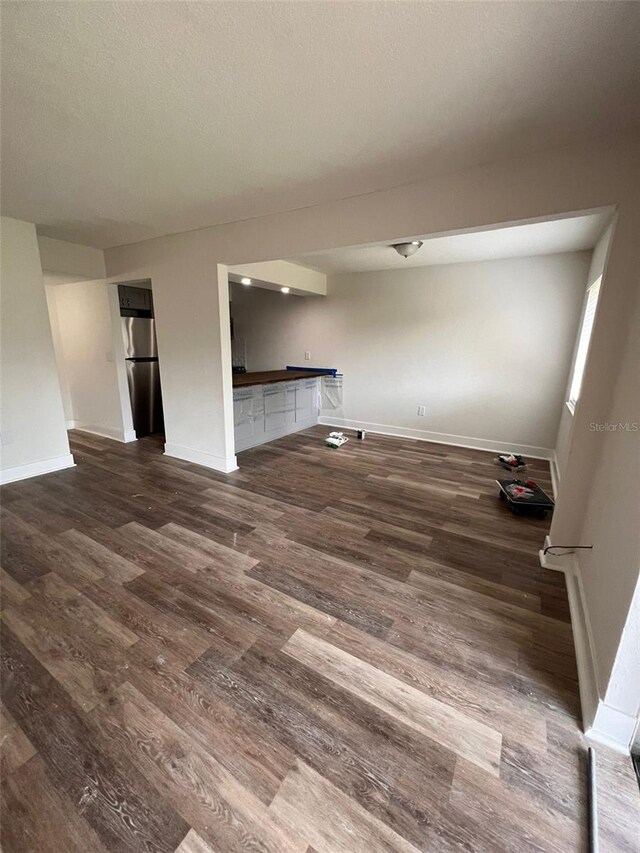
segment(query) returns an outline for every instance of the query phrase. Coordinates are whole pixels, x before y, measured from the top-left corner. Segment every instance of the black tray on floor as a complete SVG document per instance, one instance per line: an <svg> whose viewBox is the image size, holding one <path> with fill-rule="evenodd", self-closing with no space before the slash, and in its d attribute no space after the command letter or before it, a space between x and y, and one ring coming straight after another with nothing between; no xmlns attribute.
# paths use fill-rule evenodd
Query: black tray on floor
<svg viewBox="0 0 640 853"><path fill-rule="evenodd" d="M548 496L540 487L536 486L533 497L527 498L515 498L506 491L507 486L515 484L524 486L526 481L516 479L496 480L500 490L499 496L501 500L506 500L512 513L517 516L527 514L534 515L540 518L546 517L548 511L553 511L555 505L553 499Z"/></svg>

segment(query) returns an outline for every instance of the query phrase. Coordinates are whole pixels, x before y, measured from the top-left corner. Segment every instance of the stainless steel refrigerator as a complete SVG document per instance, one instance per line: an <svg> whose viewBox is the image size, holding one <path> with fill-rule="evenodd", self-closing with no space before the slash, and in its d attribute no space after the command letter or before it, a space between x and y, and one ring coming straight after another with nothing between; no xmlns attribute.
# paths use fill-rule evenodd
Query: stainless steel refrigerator
<svg viewBox="0 0 640 853"><path fill-rule="evenodd" d="M121 317L125 350L126 364L134 427L137 437L164 432L164 425L159 368L155 328L155 322L152 318L132 317Z"/></svg>

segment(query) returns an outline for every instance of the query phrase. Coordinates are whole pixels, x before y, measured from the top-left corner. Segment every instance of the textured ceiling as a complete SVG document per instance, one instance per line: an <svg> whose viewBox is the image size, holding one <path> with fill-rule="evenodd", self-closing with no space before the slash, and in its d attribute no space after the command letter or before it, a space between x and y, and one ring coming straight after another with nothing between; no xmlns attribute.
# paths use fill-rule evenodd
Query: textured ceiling
<svg viewBox="0 0 640 853"><path fill-rule="evenodd" d="M91 2L21 2L2 2L2 197L4 214L36 222L42 234L102 247L313 204L413 181L436 173L626 129L639 118L637 43L640 3L484 2Z"/></svg>
<svg viewBox="0 0 640 853"><path fill-rule="evenodd" d="M319 253L314 253L290 259L294 262L329 274L385 270L531 256L592 249L611 218L611 210L581 216L551 221L538 222L439 237L422 237L424 244L412 257L404 258L387 244L350 247Z"/></svg>

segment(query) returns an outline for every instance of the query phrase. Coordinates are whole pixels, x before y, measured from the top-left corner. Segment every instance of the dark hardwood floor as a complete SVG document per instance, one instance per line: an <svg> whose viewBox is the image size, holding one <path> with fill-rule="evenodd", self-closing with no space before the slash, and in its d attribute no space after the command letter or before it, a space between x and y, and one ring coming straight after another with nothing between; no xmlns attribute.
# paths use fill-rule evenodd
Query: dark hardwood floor
<svg viewBox="0 0 640 853"><path fill-rule="evenodd" d="M513 517L497 499L496 468L489 453L372 435L333 451L323 445L326 428L315 428L241 454L241 470L227 476L165 457L156 438L125 445L78 432L70 434L78 467L2 488L2 841L4 851L153 851L189 853L252 851L310 853L400 851L582 851L586 849L586 777L573 644L563 575L540 569L537 554L549 522ZM637 851L637 794L629 764L600 749L602 850ZM549 488L547 464L536 462L528 473Z"/></svg>

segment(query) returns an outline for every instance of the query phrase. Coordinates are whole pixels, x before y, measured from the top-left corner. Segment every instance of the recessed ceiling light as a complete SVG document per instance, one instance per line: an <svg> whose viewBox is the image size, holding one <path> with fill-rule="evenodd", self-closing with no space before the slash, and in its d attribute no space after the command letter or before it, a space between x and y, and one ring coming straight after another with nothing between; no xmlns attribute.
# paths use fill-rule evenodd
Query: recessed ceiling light
<svg viewBox="0 0 640 853"><path fill-rule="evenodd" d="M241 283L244 285L251 285L252 283L252 279L247 277L243 277L242 279L241 277Z"/></svg>
<svg viewBox="0 0 640 853"><path fill-rule="evenodd" d="M290 292L290 288L288 287L281 287L281 292L285 294L289 293Z"/></svg>

